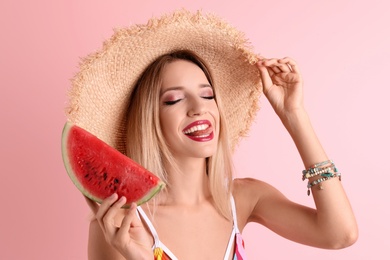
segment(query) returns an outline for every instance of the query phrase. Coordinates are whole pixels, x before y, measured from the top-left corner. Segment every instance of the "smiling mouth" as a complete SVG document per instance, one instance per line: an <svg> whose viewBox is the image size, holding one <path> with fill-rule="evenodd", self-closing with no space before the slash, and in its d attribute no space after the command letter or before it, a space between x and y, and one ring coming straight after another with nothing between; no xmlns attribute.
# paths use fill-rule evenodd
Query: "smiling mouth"
<svg viewBox="0 0 390 260"><path fill-rule="evenodd" d="M184 134L191 136L204 137L208 136L211 132L210 126L207 124L201 124L192 127L184 131L183 130Z"/></svg>
<svg viewBox="0 0 390 260"><path fill-rule="evenodd" d="M191 124L183 130L183 133L188 137L194 141L203 142L212 140L214 137L213 128L211 124L208 120L200 120Z"/></svg>

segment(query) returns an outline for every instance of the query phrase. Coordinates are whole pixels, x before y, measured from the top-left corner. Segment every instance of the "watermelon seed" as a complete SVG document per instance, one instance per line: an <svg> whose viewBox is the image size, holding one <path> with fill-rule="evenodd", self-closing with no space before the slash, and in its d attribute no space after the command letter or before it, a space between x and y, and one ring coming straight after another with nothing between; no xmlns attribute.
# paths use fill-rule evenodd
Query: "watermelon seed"
<svg viewBox="0 0 390 260"><path fill-rule="evenodd" d="M119 183L119 181L116 177L114 180L114 183Z"/></svg>

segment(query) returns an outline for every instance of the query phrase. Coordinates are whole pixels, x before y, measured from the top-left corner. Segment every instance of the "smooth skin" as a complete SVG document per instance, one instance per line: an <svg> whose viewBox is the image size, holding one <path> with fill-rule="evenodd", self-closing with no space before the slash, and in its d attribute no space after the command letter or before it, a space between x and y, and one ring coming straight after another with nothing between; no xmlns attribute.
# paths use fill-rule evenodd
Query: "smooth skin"
<svg viewBox="0 0 390 260"><path fill-rule="evenodd" d="M236 203L238 223L241 232L249 222L256 222L263 225L284 237L296 242L320 248L337 249L352 245L358 237L358 231L356 221L347 197L339 180L335 178L325 182L323 190L311 189L316 208L312 209L290 201L275 188L259 180L246 178L233 181L233 195ZM190 153L184 162L179 164L180 173L168 168L172 181L171 189L163 196L157 210L151 219L157 230L161 241L180 259L222 259L233 224L219 215L212 203L205 173L205 160L201 156ZM314 164L328 159L311 125L310 120L303 104L303 85L301 75L295 61L289 58L277 59L266 59L261 57L256 65L259 69L265 95L292 138L306 168ZM97 218L90 223L89 248L89 259L153 259L152 246L154 241L149 231L136 214L136 205L132 204L131 208L125 211L120 209L126 202L115 194L105 200L100 206L87 199L88 204ZM185 106L193 112L182 110L191 120L216 117L210 113L210 100L203 97L199 89L204 80L196 66L185 61L175 61L168 66L164 76L168 78L178 72L189 75L198 75L190 80L199 84L189 84L182 82L184 94L192 101ZM212 147L208 147L204 150L212 151ZM144 204L144 212L149 212ZM150 205L152 213L154 207Z"/></svg>

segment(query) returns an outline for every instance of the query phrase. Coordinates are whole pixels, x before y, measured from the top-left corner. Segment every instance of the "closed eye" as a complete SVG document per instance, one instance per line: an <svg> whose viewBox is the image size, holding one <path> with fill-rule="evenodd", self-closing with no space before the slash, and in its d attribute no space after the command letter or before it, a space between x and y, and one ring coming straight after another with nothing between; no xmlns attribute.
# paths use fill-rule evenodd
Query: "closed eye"
<svg viewBox="0 0 390 260"><path fill-rule="evenodd" d="M211 100L215 98L214 94L213 96L203 96L202 98L206 99Z"/></svg>
<svg viewBox="0 0 390 260"><path fill-rule="evenodd" d="M169 101L165 101L164 104L165 105L173 105L177 103L183 99L176 99L178 100Z"/></svg>

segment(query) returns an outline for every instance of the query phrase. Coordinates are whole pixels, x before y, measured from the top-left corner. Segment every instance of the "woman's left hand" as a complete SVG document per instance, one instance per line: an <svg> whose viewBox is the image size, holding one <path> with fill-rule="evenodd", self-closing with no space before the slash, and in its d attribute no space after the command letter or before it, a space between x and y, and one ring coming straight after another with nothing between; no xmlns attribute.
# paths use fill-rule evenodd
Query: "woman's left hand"
<svg viewBox="0 0 390 260"><path fill-rule="evenodd" d="M294 60L287 57L282 59L267 59L260 57L260 61L256 64L259 70L263 86L263 90L265 95L279 117L281 117L298 109L303 109L303 84L300 72Z"/></svg>

